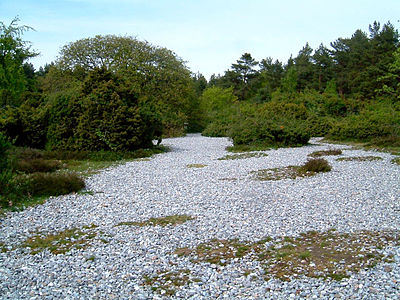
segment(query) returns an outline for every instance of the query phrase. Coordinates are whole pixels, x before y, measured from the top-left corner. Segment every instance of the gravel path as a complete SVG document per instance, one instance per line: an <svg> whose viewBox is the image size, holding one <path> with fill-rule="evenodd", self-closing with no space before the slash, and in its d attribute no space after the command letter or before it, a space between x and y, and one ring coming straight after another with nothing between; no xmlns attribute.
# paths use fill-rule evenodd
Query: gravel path
<svg viewBox="0 0 400 300"><path fill-rule="evenodd" d="M400 299L400 246L391 246L384 250L393 254L394 262L378 264L375 268L361 272L341 281L324 280L304 277L286 283L275 279L265 281L262 277L262 269L257 261L246 259L234 259L224 266L207 263L195 263L184 257L179 257L173 253L175 249L183 247L193 248L212 239L233 239L256 241L268 236L296 235L312 230L324 231L334 227L340 232L353 232L359 230L400 230L400 166L391 163L393 156L386 153L356 150L348 146L323 144L314 138L310 146L265 151L267 157L232 160L217 160L228 154L224 148L231 144L226 138L206 138L196 134L182 138L166 139L163 143L171 147L171 152L157 155L150 160L134 161L104 171L87 179L87 189L90 193L53 197L42 205L19 212L10 213L0 220L0 240L9 251L0 252L0 299L154 299L170 298L187 299L297 299L301 298L330 299ZM18 246L37 232L49 234L76 227L81 228L92 224L99 226L90 230L97 234L88 247L74 248L64 254L55 255L47 250L32 255L29 248ZM311 177L273 181L255 181L250 172L262 169L304 164L312 151L342 148L343 155L325 157L332 166L332 171ZM145 276L153 277L162 272L180 272L187 269L196 280L177 288L174 296L166 296L163 289L154 290L143 284ZM150 218L185 214L195 218L177 226L114 226L121 222L144 221ZM382 160L360 162L354 161L336 161L338 157L372 156L380 156ZM252 270L251 276L245 276L246 270ZM203 165L195 167L188 168L192 164Z"/></svg>

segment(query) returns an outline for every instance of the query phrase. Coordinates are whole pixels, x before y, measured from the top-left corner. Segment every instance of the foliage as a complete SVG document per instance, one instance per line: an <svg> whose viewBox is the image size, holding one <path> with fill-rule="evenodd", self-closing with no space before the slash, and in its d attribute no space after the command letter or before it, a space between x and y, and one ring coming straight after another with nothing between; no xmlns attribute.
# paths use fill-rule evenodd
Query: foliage
<svg viewBox="0 0 400 300"><path fill-rule="evenodd" d="M38 159L29 159L19 160L15 162L15 168L14 166L15 171L30 174L28 173L43 172L53 172L61 168L63 164L59 161L55 160L47 160L40 158L36 158Z"/></svg>
<svg viewBox="0 0 400 300"><path fill-rule="evenodd" d="M310 159L301 167L302 171L307 172L319 173L320 172L329 172L331 169L331 167L326 159L320 158L316 158L314 159Z"/></svg>
<svg viewBox="0 0 400 300"><path fill-rule="evenodd" d="M89 73L99 69L104 69L114 74L119 78L123 78L127 87L133 92L136 99L141 98L149 99L161 115L166 135L182 134L191 108L191 103L195 98L194 85L189 71L182 60L171 51L165 48L154 46L147 42L140 41L135 38L110 35L102 36L97 35L93 38L82 39L67 45L63 47L56 65L60 73L69 75L75 80L83 80Z"/></svg>
<svg viewBox="0 0 400 300"><path fill-rule="evenodd" d="M7 106L6 108L0 109L1 116L0 121L0 132L4 133L9 137L14 140L14 144L17 146L28 146L36 148L43 148L46 143L46 138L48 123L48 111L46 107L42 102L40 95L34 94L30 94L25 102L18 107Z"/></svg>
<svg viewBox="0 0 400 300"><path fill-rule="evenodd" d="M155 112L151 102L146 99L138 99L136 94L126 84L123 79L103 68L90 71L82 86L80 93L77 97L60 95L50 109L50 115L47 147L53 149L83 150L92 151L97 150L130 151L140 148L147 148L152 147L152 140L161 134L161 117Z"/></svg>
<svg viewBox="0 0 400 300"><path fill-rule="evenodd" d="M232 124L229 133L234 145L253 145L260 144L272 146L294 146L306 144L309 139L309 134L304 129L300 120L306 118L307 113L304 106L291 103L268 102L261 105L242 105L240 110Z"/></svg>
<svg viewBox="0 0 400 300"><path fill-rule="evenodd" d="M387 101L383 101L381 102L372 102L357 114L353 114L336 122L331 131L329 132L328 137L335 139L345 140L368 141L377 138L391 137L395 141L400 139L400 112L396 106L391 104Z"/></svg>
<svg viewBox="0 0 400 300"><path fill-rule="evenodd" d="M231 88L210 87L205 90L200 98L200 109L202 117L204 130L203 131L203 135L210 136L227 136L231 125L234 112L236 108L237 98L233 93L233 89Z"/></svg>
<svg viewBox="0 0 400 300"><path fill-rule="evenodd" d="M28 83L28 79L25 73L24 66L24 62L30 58L39 55L31 50L28 42L22 40L21 36L23 33L32 29L31 27L18 25L19 19L15 17L8 26L1 22L0 23L0 108L6 105L19 106L19 96L26 90Z"/></svg>
<svg viewBox="0 0 400 300"><path fill-rule="evenodd" d="M7 153L11 145L11 144L5 136L0 132L0 174L3 170L7 169L9 163L8 160L8 153Z"/></svg>
<svg viewBox="0 0 400 300"><path fill-rule="evenodd" d="M28 177L27 181L29 182L27 189L31 195L39 196L43 195L48 196L55 196L67 194L74 192L77 192L85 187L85 183L81 177L74 173L34 173Z"/></svg>

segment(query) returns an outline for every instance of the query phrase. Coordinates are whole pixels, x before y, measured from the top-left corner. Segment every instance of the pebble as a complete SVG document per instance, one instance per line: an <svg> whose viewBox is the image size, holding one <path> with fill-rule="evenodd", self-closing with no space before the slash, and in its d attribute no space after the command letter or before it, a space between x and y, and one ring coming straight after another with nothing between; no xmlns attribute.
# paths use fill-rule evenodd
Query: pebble
<svg viewBox="0 0 400 300"><path fill-rule="evenodd" d="M75 194L49 198L45 204L10 213L0 219L0 241L12 250L0 253L0 299L246 299L298 299L302 298L323 299L400 299L400 247L392 244L387 252L393 254L393 263L378 264L375 268L363 270L340 282L302 277L285 282L274 279L268 281L262 280L263 269L257 261L242 259L225 260L226 266L205 263L197 264L173 254L175 248L186 247L193 248L214 238L256 241L267 236L294 235L311 230L323 231L332 228L342 231L400 229L400 167L391 162L392 154L353 149L349 146L323 143L318 139L312 139L310 145L296 148L285 148L266 151L269 156L236 160L217 160L228 154L224 148L232 144L227 138L209 138L198 135L189 135L182 138L165 139L163 143L171 148L170 152L157 155L148 161L134 161L107 169L86 179L87 190L94 194ZM54 255L47 251L33 255L18 246L36 231L51 233L92 224L97 225L96 231L107 236L108 243L96 241L86 249L75 249L64 254ZM375 155L383 158L378 161L336 161L337 156L326 156L333 171L311 177L276 181L254 181L250 171L304 164L311 152L332 148L344 150L340 157L349 157ZM176 288L175 296L166 295L166 291L155 291L144 284L143 276L154 276L162 272L176 271L189 269L192 277L201 280ZM177 214L186 214L196 218L178 226L154 227L114 226L121 222L136 221ZM187 168L188 164L203 164L204 168ZM246 277L243 271L251 269L251 276Z"/></svg>

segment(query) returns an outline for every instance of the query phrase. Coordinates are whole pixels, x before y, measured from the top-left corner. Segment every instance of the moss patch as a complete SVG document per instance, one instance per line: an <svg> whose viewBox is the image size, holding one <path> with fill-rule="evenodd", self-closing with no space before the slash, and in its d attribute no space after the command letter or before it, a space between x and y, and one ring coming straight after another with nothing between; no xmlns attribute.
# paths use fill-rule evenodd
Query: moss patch
<svg viewBox="0 0 400 300"><path fill-rule="evenodd" d="M308 155L311 157L317 158L315 157L329 156L338 155L342 154L342 150L338 149L328 149L330 150L316 151Z"/></svg>
<svg viewBox="0 0 400 300"><path fill-rule="evenodd" d="M143 285L151 287L152 290L157 292L165 296L171 296L175 295L177 288L187 285L193 282L198 280L192 277L190 270L186 269L181 270L173 271L161 271L157 273L157 275L150 276L146 275L143 277L144 281Z"/></svg>
<svg viewBox="0 0 400 300"><path fill-rule="evenodd" d="M373 161L382 160L382 157L376 156L361 156L359 157L344 157L336 159L338 161L355 161L360 162L369 161Z"/></svg>
<svg viewBox="0 0 400 300"><path fill-rule="evenodd" d="M174 216L170 216L155 218L151 218L145 221L137 222L131 221L118 223L118 224L114 226L137 226L141 227L148 226L156 226L158 225L164 227L170 225L175 225L182 224L190 220L193 220L194 218L190 216L186 215L172 215Z"/></svg>
<svg viewBox="0 0 400 300"><path fill-rule="evenodd" d="M280 237L273 240L269 238L255 242L250 242L234 240L214 240L198 245L195 249L185 248L178 248L174 253L180 256L186 256L196 263L210 263L224 265L231 263L233 258L254 259L260 262L265 272L265 279L277 278L283 280L287 280L301 276L338 280L342 279L367 268L371 268L381 261L390 261L391 257L385 256L378 250L392 244L400 245L400 237L399 232L388 231L384 232L372 231L362 231L350 234L341 233L332 230L324 232L313 231L302 234L297 237Z"/></svg>
<svg viewBox="0 0 400 300"><path fill-rule="evenodd" d="M395 158L390 161L394 164L400 165L400 157L396 158Z"/></svg>
<svg viewBox="0 0 400 300"><path fill-rule="evenodd" d="M318 158L316 159L312 159L307 161L304 165L300 166L291 166L279 168L264 169L250 172L253 176L254 179L262 181L278 180L287 179L295 179L299 177L306 177L315 175L320 172L327 172L331 170L331 167L325 159Z"/></svg>
<svg viewBox="0 0 400 300"><path fill-rule="evenodd" d="M21 246L25 248L30 248L30 253L35 254L45 250L49 250L52 254L63 254L69 251L74 248L77 249L81 249L90 246L92 240L97 237L98 233L94 230L98 227L92 224L92 225L79 228L66 229L66 230L53 234L44 234L39 232L34 235L26 240Z"/></svg>
<svg viewBox="0 0 400 300"><path fill-rule="evenodd" d="M268 155L268 154L260 152L245 152L247 153L242 153L230 155L227 155L221 158L218 158L218 160L234 160L241 159L254 158L267 157Z"/></svg>
<svg viewBox="0 0 400 300"><path fill-rule="evenodd" d="M5 243L1 242L0 243L0 252L4 253L8 251L7 247L6 247Z"/></svg>
<svg viewBox="0 0 400 300"><path fill-rule="evenodd" d="M202 164L189 164L185 166L188 168L203 168L207 166L208 165Z"/></svg>

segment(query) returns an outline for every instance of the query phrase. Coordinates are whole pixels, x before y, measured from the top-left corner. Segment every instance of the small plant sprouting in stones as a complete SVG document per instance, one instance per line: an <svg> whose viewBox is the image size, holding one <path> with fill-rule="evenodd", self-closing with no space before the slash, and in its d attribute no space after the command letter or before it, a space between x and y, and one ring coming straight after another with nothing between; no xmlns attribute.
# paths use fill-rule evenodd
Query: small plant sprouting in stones
<svg viewBox="0 0 400 300"><path fill-rule="evenodd" d="M327 172L331 170L331 167L326 159L318 158L316 159L311 159L306 162L303 166L291 166L279 168L266 169L255 171L253 171L250 173L255 175L255 179L262 181L276 180L287 179L295 179L298 177L303 177L312 176L320 172Z"/></svg>
<svg viewBox="0 0 400 300"><path fill-rule="evenodd" d="M66 229L66 230L53 234L46 235L42 233L38 233L35 235L27 239L21 246L25 248L30 248L31 254L35 254L45 250L49 250L52 254L63 254L69 251L74 248L76 249L80 249L88 247L93 239L97 237L98 233L93 230L98 227L92 223L92 225L79 228Z"/></svg>
<svg viewBox="0 0 400 300"><path fill-rule="evenodd" d="M394 164L400 165L400 157L399 157L392 159L391 163L392 162Z"/></svg>
<svg viewBox="0 0 400 300"><path fill-rule="evenodd" d="M334 230L323 232L310 231L297 237L278 237L273 240L269 238L255 242L241 242L237 240L214 240L201 244L194 249L186 248L176 249L174 253L180 256L187 256L195 263L210 263L224 265L231 263L233 258L245 259L254 259L260 262L265 271L264 280L275 278L287 281L302 276L327 279L340 280L360 271L360 270L373 267L377 264L390 258L390 254L385 256L381 249L390 244L399 244L400 238L399 231L362 231L349 234L345 233L339 233Z"/></svg>
<svg viewBox="0 0 400 300"><path fill-rule="evenodd" d="M311 157L317 158L318 157L327 156L331 156L338 155L342 154L342 150L338 149L330 149L328 150L316 151L308 155Z"/></svg>
<svg viewBox="0 0 400 300"><path fill-rule="evenodd" d="M242 153L229 155L223 156L225 157L218 158L218 160L232 160L243 159L254 158L267 157L268 155L268 154L260 152L244 152L246 153Z"/></svg>
<svg viewBox="0 0 400 300"><path fill-rule="evenodd" d="M326 159L321 158L317 158L315 159L311 159L306 162L300 169L300 172L305 172L305 173L309 172L312 173L327 172L331 171L331 167Z"/></svg>
<svg viewBox="0 0 400 300"><path fill-rule="evenodd" d="M118 224L114 226L137 226L141 227L148 226L156 226L158 225L164 227L170 225L174 226L175 225L182 224L190 220L193 220L194 218L190 216L186 215L173 215L171 216L162 217L156 218L151 218L145 221L137 222L132 221L118 223Z"/></svg>
<svg viewBox="0 0 400 300"><path fill-rule="evenodd" d="M152 290L166 296L172 296L176 294L176 289L189 284L195 281L199 281L195 278L193 278L190 272L187 268L182 270L172 271L160 271L157 275L151 276L146 275L143 277L145 286L150 286Z"/></svg>
<svg viewBox="0 0 400 300"><path fill-rule="evenodd" d="M336 159L338 161L354 161L358 162L373 161L382 160L382 157L376 156L362 156L358 157L344 157Z"/></svg>
<svg viewBox="0 0 400 300"><path fill-rule="evenodd" d="M188 168L203 168L207 166L208 165L202 164L189 164L185 166Z"/></svg>

